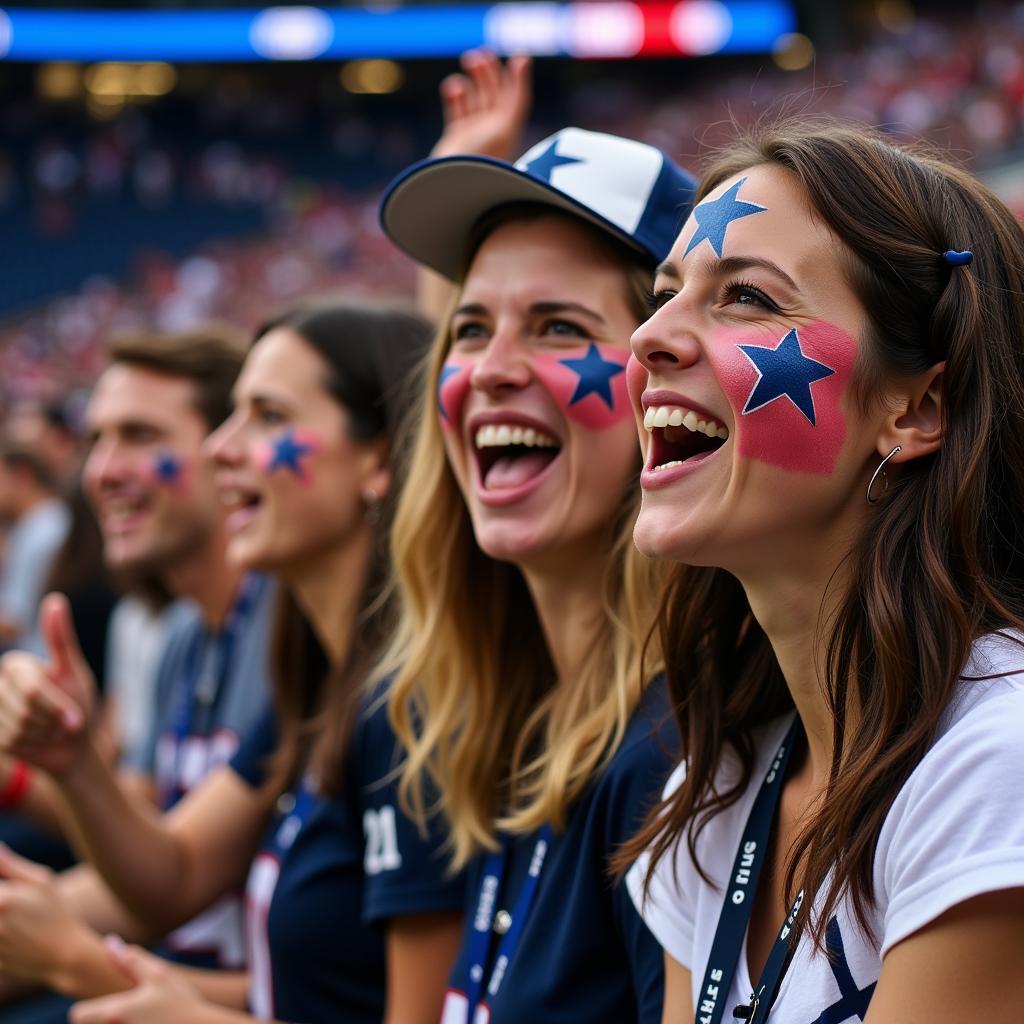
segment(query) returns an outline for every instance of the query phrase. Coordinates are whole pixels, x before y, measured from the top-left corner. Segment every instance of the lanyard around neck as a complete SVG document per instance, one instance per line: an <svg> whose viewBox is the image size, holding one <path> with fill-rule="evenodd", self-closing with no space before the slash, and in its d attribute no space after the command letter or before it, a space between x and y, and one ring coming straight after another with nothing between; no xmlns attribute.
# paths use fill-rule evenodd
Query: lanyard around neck
<svg viewBox="0 0 1024 1024"><path fill-rule="evenodd" d="M181 765L186 740L193 735L205 736L209 733L213 711L231 668L237 642L262 590L262 577L250 573L242 581L224 626L215 636L217 643L216 671L207 682L202 677L203 648L210 635L205 629L198 630L187 652L173 727L174 757L174 769L160 800L166 810L173 801L181 779Z"/></svg>
<svg viewBox="0 0 1024 1024"><path fill-rule="evenodd" d="M800 720L796 717L771 762L750 812L733 865L701 989L698 994L695 1018L696 1024L721 1024L726 1012L726 1002L731 989L751 914L761 872L768 852L772 826L794 744L800 733ZM777 939L748 1006L736 1009L731 1016L745 1018L752 1024L760 1024L767 1017L788 963L789 939L793 921L804 897L801 891Z"/></svg>
<svg viewBox="0 0 1024 1024"><path fill-rule="evenodd" d="M466 990L467 1002L466 1021L472 1022L483 993L483 985L492 929L509 857L510 838L503 835L500 850L487 857L477 905L473 920L469 949L469 978ZM529 867L495 960L487 987L487 995L492 998L499 990L510 962L521 940L527 916L536 894L542 868L553 837L553 828L547 823L541 829L535 844Z"/></svg>

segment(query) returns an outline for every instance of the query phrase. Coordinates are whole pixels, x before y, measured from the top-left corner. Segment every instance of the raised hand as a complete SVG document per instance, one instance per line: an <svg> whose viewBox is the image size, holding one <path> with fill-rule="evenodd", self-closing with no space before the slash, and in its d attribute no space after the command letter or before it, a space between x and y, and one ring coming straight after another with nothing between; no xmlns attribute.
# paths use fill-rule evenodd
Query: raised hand
<svg viewBox="0 0 1024 1024"><path fill-rule="evenodd" d="M432 156L445 156L462 153L482 155L509 161L515 159L521 147L521 139L532 101L531 60L527 57L511 57L504 65L496 55L486 50L471 50L463 54L461 61L463 72L445 77L440 87L444 124L443 132L432 152Z"/></svg>
<svg viewBox="0 0 1024 1024"><path fill-rule="evenodd" d="M11 652L0 658L0 749L58 776L65 774L78 760L88 735L87 726L95 701L95 681L81 653L71 620L70 605L62 595L52 594L44 599L40 609L40 626L50 657L46 662L26 652Z"/></svg>
<svg viewBox="0 0 1024 1024"><path fill-rule="evenodd" d="M181 977L174 974L169 966L157 957L137 947L125 945L115 938L107 938L108 952L113 964L134 983L134 987L127 991L77 1003L69 1013L70 1024L180 1024L186 1020L190 1024L199 1024L213 1007L205 1002L194 987Z"/></svg>

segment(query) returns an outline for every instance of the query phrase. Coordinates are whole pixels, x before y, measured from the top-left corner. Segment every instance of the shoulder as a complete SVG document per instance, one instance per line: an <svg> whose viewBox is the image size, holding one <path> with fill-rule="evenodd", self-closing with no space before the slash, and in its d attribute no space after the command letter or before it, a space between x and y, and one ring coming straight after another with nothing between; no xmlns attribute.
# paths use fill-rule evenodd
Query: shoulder
<svg viewBox="0 0 1024 1024"><path fill-rule="evenodd" d="M883 951L959 903L985 893L1024 885L1024 823L1020 795L1024 790L1024 648L1019 634L992 634L976 642L956 696L950 706L935 741L898 792L882 826L876 850L875 883L881 901Z"/></svg>

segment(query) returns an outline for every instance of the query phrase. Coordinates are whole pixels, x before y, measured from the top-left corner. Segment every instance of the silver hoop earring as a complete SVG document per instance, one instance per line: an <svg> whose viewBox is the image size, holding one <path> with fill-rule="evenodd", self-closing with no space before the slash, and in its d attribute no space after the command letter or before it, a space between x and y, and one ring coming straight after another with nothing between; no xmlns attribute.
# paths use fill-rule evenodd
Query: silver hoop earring
<svg viewBox="0 0 1024 1024"><path fill-rule="evenodd" d="M877 497L872 497L872 489L880 474L883 482L882 495L886 493L888 486L887 477L884 468L887 462L896 454L901 451L901 446L897 445L893 449L889 454L882 459L869 481L866 492L866 500L868 504L876 504L881 498L881 494Z"/></svg>

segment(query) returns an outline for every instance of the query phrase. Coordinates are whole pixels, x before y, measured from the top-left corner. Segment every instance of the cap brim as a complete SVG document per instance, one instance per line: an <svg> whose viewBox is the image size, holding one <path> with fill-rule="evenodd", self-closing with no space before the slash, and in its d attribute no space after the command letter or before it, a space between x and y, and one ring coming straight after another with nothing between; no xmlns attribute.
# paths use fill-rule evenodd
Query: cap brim
<svg viewBox="0 0 1024 1024"><path fill-rule="evenodd" d="M587 220L639 252L648 255L646 249L618 227L572 198L509 164L484 157L467 155L428 159L410 167L389 185L381 202L380 221L384 231L392 241L415 260L455 282L464 271L468 244L474 227L484 215L500 206L517 202L534 202L560 209Z"/></svg>

